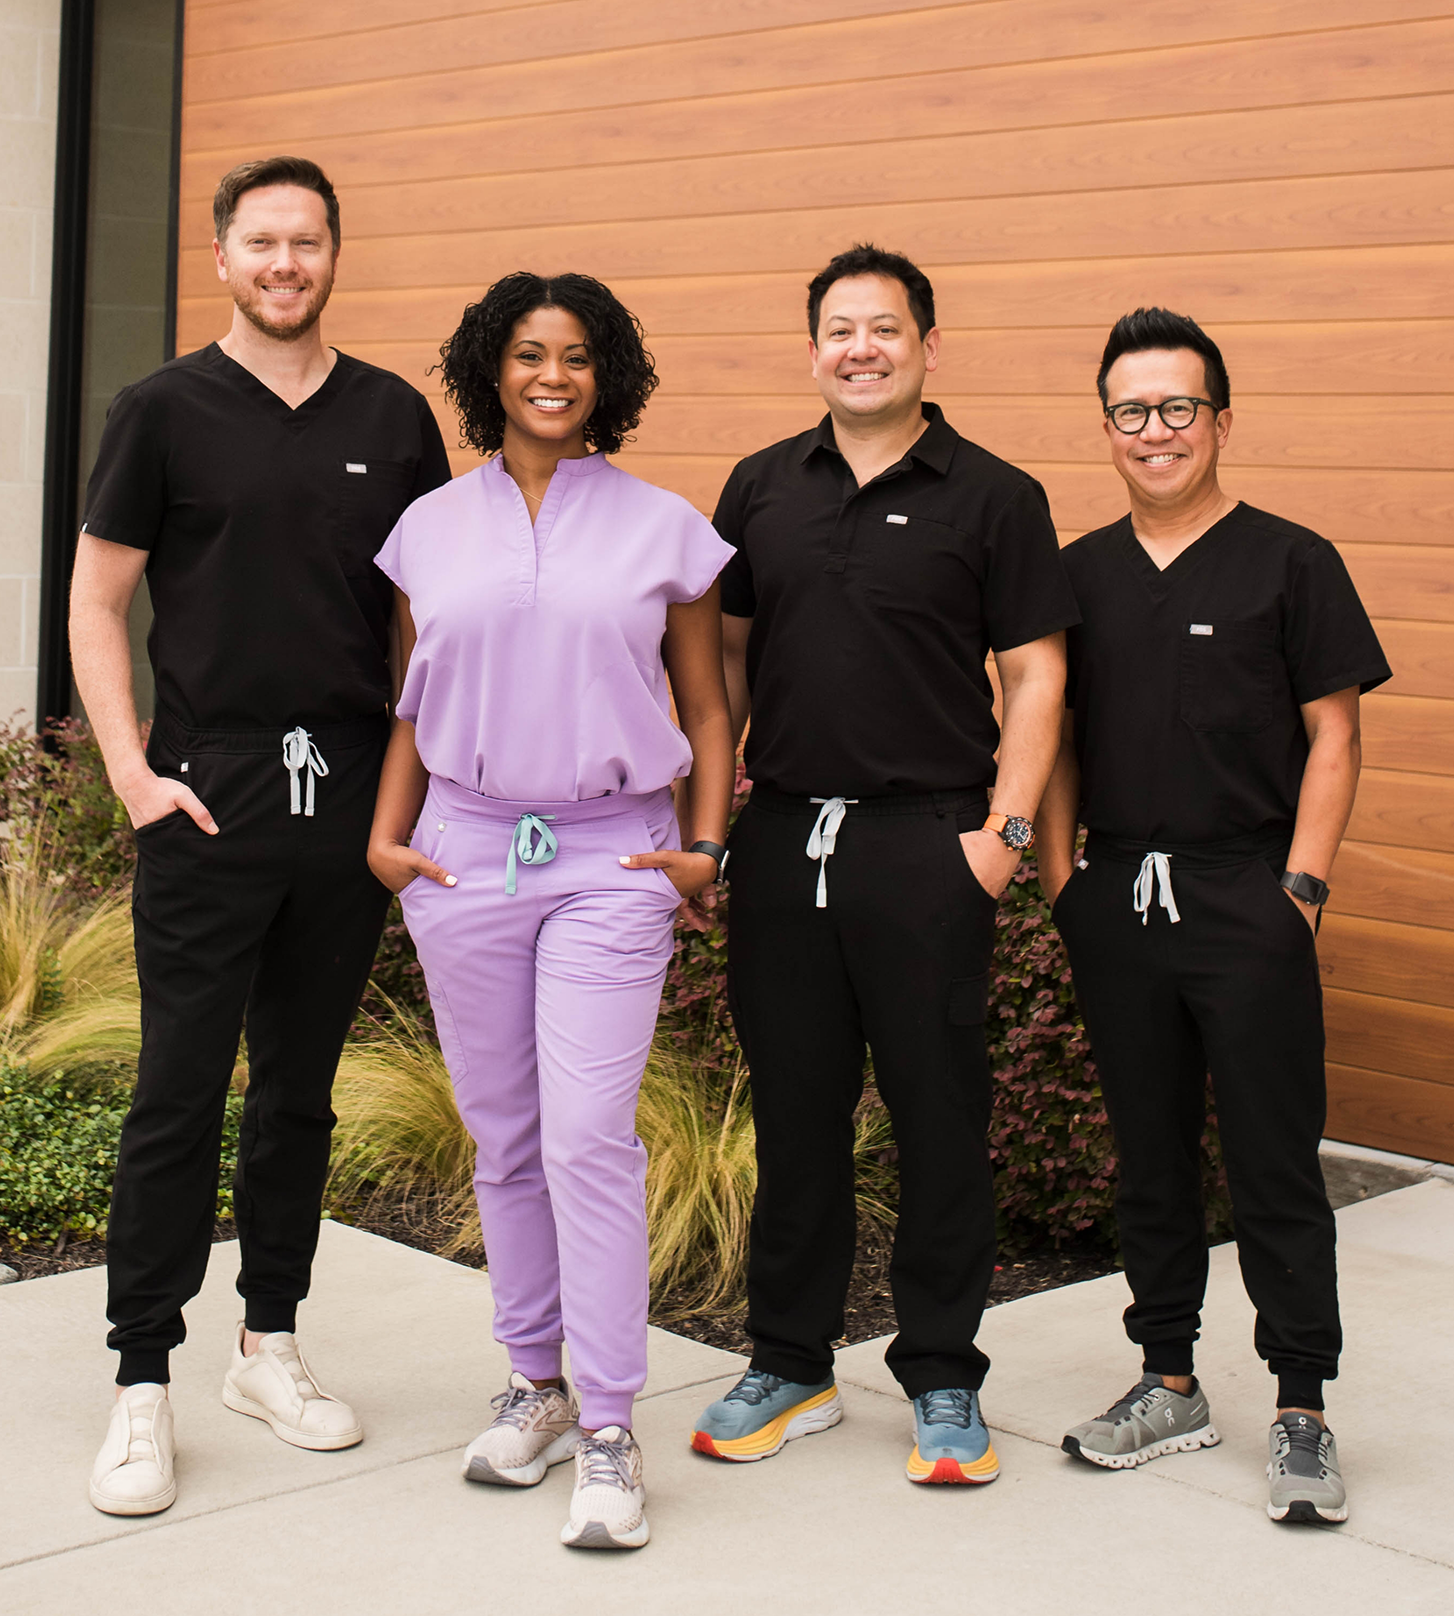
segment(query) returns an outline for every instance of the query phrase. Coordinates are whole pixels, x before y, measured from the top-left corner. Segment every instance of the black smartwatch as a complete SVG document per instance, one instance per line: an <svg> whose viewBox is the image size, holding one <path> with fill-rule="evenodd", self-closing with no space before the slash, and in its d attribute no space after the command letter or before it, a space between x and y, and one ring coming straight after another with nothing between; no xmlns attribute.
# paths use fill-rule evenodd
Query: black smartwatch
<svg viewBox="0 0 1454 1616"><path fill-rule="evenodd" d="M1326 883L1306 873L1289 871L1282 874L1280 885L1300 901L1310 906L1320 907L1325 904L1330 894L1330 888Z"/></svg>
<svg viewBox="0 0 1454 1616"><path fill-rule="evenodd" d="M715 878L720 880L726 860L727 850L724 845L705 840L699 840L691 845L686 851L705 854L713 858L717 866L717 874Z"/></svg>

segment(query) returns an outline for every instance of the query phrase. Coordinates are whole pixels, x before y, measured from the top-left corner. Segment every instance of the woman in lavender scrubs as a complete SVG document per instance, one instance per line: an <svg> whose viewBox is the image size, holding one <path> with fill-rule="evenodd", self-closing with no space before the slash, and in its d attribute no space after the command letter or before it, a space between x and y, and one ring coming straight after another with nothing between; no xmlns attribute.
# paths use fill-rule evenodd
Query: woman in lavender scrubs
<svg viewBox="0 0 1454 1616"><path fill-rule="evenodd" d="M732 552L684 499L636 479L607 459L636 425L657 380L637 322L603 285L585 276L515 273L493 285L442 350L445 385L484 464L409 506L376 560L396 586L402 683L370 841L370 867L400 897L418 950L461 1115L478 1147L475 1180L495 1305L495 1330L513 1369L492 1424L465 1452L466 1477L517 1487L539 1482L550 1465L575 1455L577 1482L562 1542L579 1547L638 1547L648 1540L640 1451L631 1434L633 1399L645 1383L648 1249L644 1209L645 1152L633 1128L637 1094L657 1015L677 907L718 875L735 766L721 659L717 575ZM574 1389L562 1378L562 1346L568 1346Z"/></svg>

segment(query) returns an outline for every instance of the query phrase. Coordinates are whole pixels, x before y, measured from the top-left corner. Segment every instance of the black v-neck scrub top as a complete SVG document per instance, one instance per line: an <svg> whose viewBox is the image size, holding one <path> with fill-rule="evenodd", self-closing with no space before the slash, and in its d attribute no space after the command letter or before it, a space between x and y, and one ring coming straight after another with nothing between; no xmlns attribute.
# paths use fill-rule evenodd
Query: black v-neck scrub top
<svg viewBox="0 0 1454 1616"><path fill-rule="evenodd" d="M1292 832L1308 747L1300 706L1352 686L1366 692L1391 677L1386 659L1341 557L1331 543L1305 528L1240 503L1161 571L1136 539L1129 516L1073 542L1063 553L1083 621L1069 632L1067 705L1074 708L1075 743L1081 771L1081 819L1092 831L1138 842L1182 847L1224 841L1276 826Z"/></svg>
<svg viewBox="0 0 1454 1616"><path fill-rule="evenodd" d="M159 705L190 728L235 730L344 722L384 711L390 696L387 650L393 587L372 561L406 506L450 477L443 439L425 398L399 377L340 353L323 385L295 410L214 344L172 361L119 393L111 405L87 491L84 530L101 539L150 551L146 572L154 615L148 643Z"/></svg>
<svg viewBox="0 0 1454 1616"><path fill-rule="evenodd" d="M790 794L868 796L984 788L993 781L999 734L985 662L988 650L1005 651L1062 630L1078 619L1044 492L1036 480L957 434L936 405L926 404L927 427L903 459L860 488L836 445L830 415L813 430L751 455L736 466L718 502L713 524L736 553L722 573L722 610L752 620L746 655L752 708L744 763L751 779Z"/></svg>

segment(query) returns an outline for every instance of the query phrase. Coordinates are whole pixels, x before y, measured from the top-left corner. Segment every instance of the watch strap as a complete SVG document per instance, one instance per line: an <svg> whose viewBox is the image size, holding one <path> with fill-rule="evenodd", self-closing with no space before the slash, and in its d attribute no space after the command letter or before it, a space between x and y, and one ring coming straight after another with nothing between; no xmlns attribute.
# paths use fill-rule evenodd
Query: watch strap
<svg viewBox="0 0 1454 1616"><path fill-rule="evenodd" d="M1307 904L1320 907L1327 902L1330 892L1328 884L1304 872L1286 871L1280 879L1280 885L1291 893L1294 897Z"/></svg>
<svg viewBox="0 0 1454 1616"><path fill-rule="evenodd" d="M706 840L700 840L693 843L686 851L694 853L702 853L711 856L717 864L717 871L719 879L726 861L727 850L724 845Z"/></svg>
<svg viewBox="0 0 1454 1616"><path fill-rule="evenodd" d="M983 829L999 836L1003 843L1012 850L1022 853L1033 847L1035 840L1033 824L1029 820L1019 816L992 813L986 816Z"/></svg>

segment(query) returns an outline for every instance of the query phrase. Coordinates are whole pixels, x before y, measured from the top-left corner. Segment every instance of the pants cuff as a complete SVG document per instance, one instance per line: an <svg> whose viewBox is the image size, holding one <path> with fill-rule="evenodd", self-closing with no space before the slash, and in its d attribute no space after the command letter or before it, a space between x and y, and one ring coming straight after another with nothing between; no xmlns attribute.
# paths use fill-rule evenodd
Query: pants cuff
<svg viewBox="0 0 1454 1616"><path fill-rule="evenodd" d="M834 1378L834 1367L831 1359L825 1363L815 1363L810 1360L768 1352L754 1351L750 1363L753 1370L772 1375L785 1382L808 1386L819 1385Z"/></svg>
<svg viewBox="0 0 1454 1616"><path fill-rule="evenodd" d="M581 1399L579 1423L584 1430L599 1430L608 1426L618 1426L624 1431L632 1429L634 1395L587 1390L580 1392Z"/></svg>
<svg viewBox="0 0 1454 1616"><path fill-rule="evenodd" d="M562 1345L558 1343L547 1343L538 1345L512 1346L508 1349L512 1369L531 1380L546 1380L560 1377L562 1372Z"/></svg>
<svg viewBox="0 0 1454 1616"><path fill-rule="evenodd" d="M1143 1344L1143 1372L1165 1376L1188 1376L1194 1373L1194 1342L1190 1339L1182 1341L1166 1341Z"/></svg>
<svg viewBox="0 0 1454 1616"><path fill-rule="evenodd" d="M122 1349L115 1384L123 1387L145 1383L169 1384L169 1352L165 1349Z"/></svg>
<svg viewBox="0 0 1454 1616"><path fill-rule="evenodd" d="M1306 1372L1279 1373L1277 1404L1279 1408L1297 1407L1321 1411L1325 1408L1322 1378Z"/></svg>
<svg viewBox="0 0 1454 1616"><path fill-rule="evenodd" d="M930 1392L947 1389L961 1389L977 1391L982 1388L985 1372L964 1370L948 1377L942 1372L920 1371L915 1374L896 1375L905 1394L911 1401Z"/></svg>
<svg viewBox="0 0 1454 1616"><path fill-rule="evenodd" d="M262 1334L282 1332L293 1333L296 1328L297 1302L278 1299L246 1299L244 1324L247 1330Z"/></svg>

